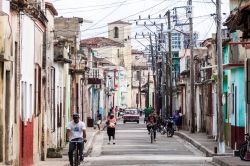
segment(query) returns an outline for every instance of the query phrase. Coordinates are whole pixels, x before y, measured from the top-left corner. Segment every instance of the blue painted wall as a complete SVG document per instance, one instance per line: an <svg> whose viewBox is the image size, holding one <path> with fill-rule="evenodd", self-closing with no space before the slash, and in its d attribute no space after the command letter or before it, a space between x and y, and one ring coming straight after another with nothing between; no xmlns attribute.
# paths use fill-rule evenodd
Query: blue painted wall
<svg viewBox="0 0 250 166"><path fill-rule="evenodd" d="M237 94L235 94L237 97L237 104L236 113L238 114L233 113L232 111L231 118L231 123L234 127L235 125L235 115L236 115L237 121L236 126L243 127L245 126L245 94L244 77L244 67L239 67L241 68L236 68L231 70L231 84L234 84L237 88Z"/></svg>
<svg viewBox="0 0 250 166"><path fill-rule="evenodd" d="M226 95L228 94L228 76L230 75L230 71L228 70L224 70L223 73L224 77L223 82L223 91L224 95ZM228 64L229 60L229 45L224 45L223 48L223 64ZM228 107L227 103L226 103L223 108L224 110L224 120L227 124L229 122L229 118L228 120L229 117L227 116L228 114ZM224 96L226 97L228 96ZM228 100L227 102L229 102Z"/></svg>
<svg viewBox="0 0 250 166"><path fill-rule="evenodd" d="M96 119L96 115L98 108L98 92L94 87L93 85L92 87L92 92L93 96L91 97L93 97L92 101L93 99L92 104L93 104L92 107L93 105L92 110L92 117L95 121Z"/></svg>
<svg viewBox="0 0 250 166"><path fill-rule="evenodd" d="M223 48L223 64L228 64L229 60L229 45L224 45Z"/></svg>

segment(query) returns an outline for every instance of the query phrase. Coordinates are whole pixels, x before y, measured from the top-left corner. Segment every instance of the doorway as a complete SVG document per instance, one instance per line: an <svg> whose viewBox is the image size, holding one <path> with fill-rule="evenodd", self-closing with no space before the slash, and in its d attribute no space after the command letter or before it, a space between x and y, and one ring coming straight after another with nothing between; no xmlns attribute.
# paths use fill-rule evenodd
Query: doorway
<svg viewBox="0 0 250 166"><path fill-rule="evenodd" d="M0 135L2 136L3 134L3 122L4 124L3 119L3 71L4 63L2 62L0 62ZM0 138L0 162L3 162L3 152L4 146L3 148L4 144L3 141L3 137L1 137Z"/></svg>

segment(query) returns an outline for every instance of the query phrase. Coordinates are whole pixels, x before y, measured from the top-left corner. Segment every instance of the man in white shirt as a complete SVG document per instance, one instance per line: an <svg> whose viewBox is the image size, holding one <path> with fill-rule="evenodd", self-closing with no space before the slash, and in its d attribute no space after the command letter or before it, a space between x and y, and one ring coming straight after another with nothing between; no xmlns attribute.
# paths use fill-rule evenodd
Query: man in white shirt
<svg viewBox="0 0 250 166"><path fill-rule="evenodd" d="M66 140L70 142L69 145L69 150L68 154L70 163L70 166L73 166L73 153L75 149L75 143L70 141L79 141L78 145L80 158L80 161L83 161L83 156L84 142L86 142L86 127L85 123L79 120L80 117L78 113L74 113L73 116L73 120L70 122L69 123L67 127L67 131Z"/></svg>

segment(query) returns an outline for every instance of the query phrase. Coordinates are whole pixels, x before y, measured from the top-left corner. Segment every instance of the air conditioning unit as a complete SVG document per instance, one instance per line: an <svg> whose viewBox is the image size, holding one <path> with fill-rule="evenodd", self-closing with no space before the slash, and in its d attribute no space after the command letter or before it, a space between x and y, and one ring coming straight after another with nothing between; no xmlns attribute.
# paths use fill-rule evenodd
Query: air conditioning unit
<svg viewBox="0 0 250 166"><path fill-rule="evenodd" d="M8 15L10 11L10 1L8 0L0 0L0 15Z"/></svg>

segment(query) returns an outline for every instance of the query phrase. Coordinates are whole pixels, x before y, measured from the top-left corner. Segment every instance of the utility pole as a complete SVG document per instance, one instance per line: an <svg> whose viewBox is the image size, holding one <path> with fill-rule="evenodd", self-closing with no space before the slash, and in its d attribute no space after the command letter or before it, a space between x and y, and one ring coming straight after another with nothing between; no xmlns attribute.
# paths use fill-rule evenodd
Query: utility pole
<svg viewBox="0 0 250 166"><path fill-rule="evenodd" d="M172 93L172 37L170 29L171 31L171 18L170 14L171 14L169 10L167 11L168 21L168 43L169 51L168 56L170 64L169 67L166 65L166 71L168 67L169 69L169 89L168 87L169 91L169 98L170 104L168 113L170 117L171 115L172 117L172 96L173 98Z"/></svg>
<svg viewBox="0 0 250 166"><path fill-rule="evenodd" d="M139 72L139 98L140 106L140 110L142 108L141 103L141 69Z"/></svg>
<svg viewBox="0 0 250 166"><path fill-rule="evenodd" d="M158 48L161 48L161 54L162 60L161 64L162 64L161 68L162 72L161 89L162 102L161 111L162 118L165 119L167 114L168 106L168 97L167 93L168 91L168 86L167 82L168 82L167 78L168 74L166 66L167 66L167 57L165 53L164 55L164 53L161 47ZM161 30L159 34L159 46L160 44L162 45L164 40L163 39L163 23L161 26ZM165 56L165 59L164 57Z"/></svg>
<svg viewBox="0 0 250 166"><path fill-rule="evenodd" d="M218 85L218 93L217 91L218 99L218 110L219 118L218 122L219 130L219 152L221 153L225 153L225 149L224 134L224 116L222 99L223 93L223 75L222 56L222 47L221 28L221 0L217 0L216 3L217 24L217 45L218 63L218 82L217 87Z"/></svg>
<svg viewBox="0 0 250 166"><path fill-rule="evenodd" d="M156 105L155 109L158 110L159 110L160 106L160 101L159 103L160 95L160 79L159 79L161 75L159 71L159 67L158 62L159 59L158 52L157 48L158 44L157 36L155 34L155 50L156 48L155 55L156 53L155 57L156 56L155 62L156 60L155 65L155 76L156 74L155 78L156 76L155 81L155 91L156 91L155 95L155 99L157 100L154 100L159 102L155 103L155 107Z"/></svg>
<svg viewBox="0 0 250 166"><path fill-rule="evenodd" d="M157 88L156 90L156 85L155 70L155 65L154 56L153 49L152 40L151 33L149 37L150 37L150 50L152 59L153 73L154 87L155 95L154 96L155 99L156 96L156 92ZM156 100L154 99L154 101L153 105L155 106L153 106L155 109Z"/></svg>
<svg viewBox="0 0 250 166"><path fill-rule="evenodd" d="M149 105L150 101L149 102L150 97L149 99L150 91L150 82L149 84L150 78L150 72L148 72L148 79L147 84L148 82L147 86L148 92L147 98L147 102L146 106L148 109ZM153 100L154 102L154 99Z"/></svg>
<svg viewBox="0 0 250 166"><path fill-rule="evenodd" d="M192 4L192 0L189 0L188 7L189 20L190 32L190 64L190 103L191 119L191 128L190 132L193 133L195 132L195 119L194 115L195 111L194 102L195 104L194 95L194 76L193 57L193 43L194 45L193 38L193 18L192 20L193 15Z"/></svg>

